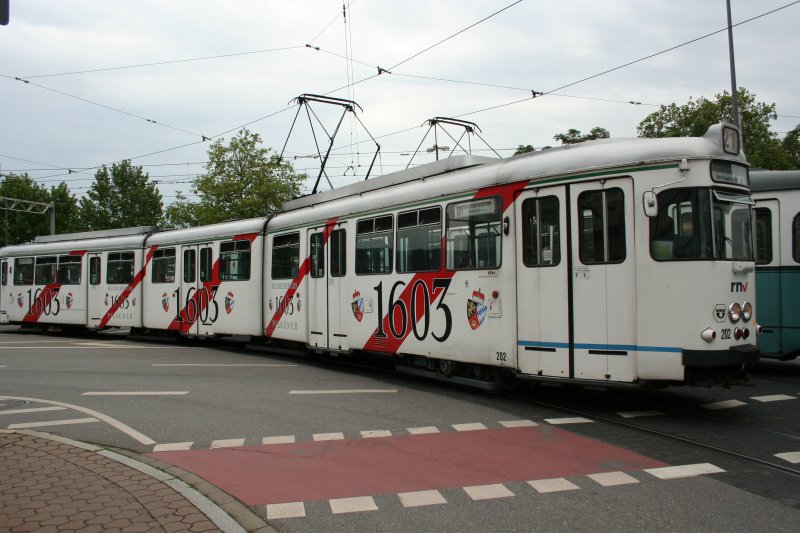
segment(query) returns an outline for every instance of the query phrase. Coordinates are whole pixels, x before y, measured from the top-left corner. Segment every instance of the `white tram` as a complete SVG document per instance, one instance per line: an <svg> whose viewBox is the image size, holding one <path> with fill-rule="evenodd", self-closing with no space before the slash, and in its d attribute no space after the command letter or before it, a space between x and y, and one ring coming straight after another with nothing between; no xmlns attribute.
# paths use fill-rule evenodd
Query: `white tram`
<svg viewBox="0 0 800 533"><path fill-rule="evenodd" d="M141 244L142 264L135 277L141 280L141 327L151 331L172 331L187 335L248 335L274 349L309 349L320 353L386 355L413 371L433 370L449 379L488 384L507 374L530 380L633 386L724 382L740 377L757 361L752 216L747 165L736 128L721 123L699 138L598 140L500 160L470 156L458 156L288 202L277 216L146 235ZM27 282L27 268L37 272L39 252L34 243L0 250L4 265L0 306L11 307L16 294L40 288ZM29 308L32 314L65 305L63 290L51 297L61 303ZM63 250L89 250L89 246L74 241ZM10 316L13 323L31 322L18 312ZM94 328L116 325L90 322L87 315L85 325Z"/></svg>

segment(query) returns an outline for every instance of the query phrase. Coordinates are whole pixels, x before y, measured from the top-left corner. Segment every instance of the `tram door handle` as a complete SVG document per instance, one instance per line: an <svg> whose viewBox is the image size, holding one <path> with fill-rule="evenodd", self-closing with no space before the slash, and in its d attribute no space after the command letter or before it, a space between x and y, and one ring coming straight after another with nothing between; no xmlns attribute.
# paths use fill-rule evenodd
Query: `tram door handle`
<svg viewBox="0 0 800 533"><path fill-rule="evenodd" d="M504 235L509 235L510 229L510 219L507 215L503 220L503 231Z"/></svg>

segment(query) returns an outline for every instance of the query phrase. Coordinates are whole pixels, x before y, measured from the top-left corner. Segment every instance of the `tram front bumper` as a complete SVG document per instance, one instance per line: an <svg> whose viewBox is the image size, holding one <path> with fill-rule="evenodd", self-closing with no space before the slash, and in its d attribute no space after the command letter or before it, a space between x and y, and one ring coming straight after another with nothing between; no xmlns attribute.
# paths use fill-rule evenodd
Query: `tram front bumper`
<svg viewBox="0 0 800 533"><path fill-rule="evenodd" d="M757 346L750 344L735 346L728 349L722 350L683 350L683 363L684 367L701 367L706 368L740 366L738 365L750 365L758 362L759 358L759 350Z"/></svg>

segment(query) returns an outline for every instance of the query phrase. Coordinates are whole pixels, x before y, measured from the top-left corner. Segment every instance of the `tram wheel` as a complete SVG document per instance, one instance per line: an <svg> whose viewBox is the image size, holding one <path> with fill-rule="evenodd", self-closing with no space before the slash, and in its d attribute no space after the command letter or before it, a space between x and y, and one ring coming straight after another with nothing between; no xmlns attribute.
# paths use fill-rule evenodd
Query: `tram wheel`
<svg viewBox="0 0 800 533"><path fill-rule="evenodd" d="M451 377L455 372L456 367L456 363L452 361L444 360L438 360L438 369L441 374L447 377Z"/></svg>

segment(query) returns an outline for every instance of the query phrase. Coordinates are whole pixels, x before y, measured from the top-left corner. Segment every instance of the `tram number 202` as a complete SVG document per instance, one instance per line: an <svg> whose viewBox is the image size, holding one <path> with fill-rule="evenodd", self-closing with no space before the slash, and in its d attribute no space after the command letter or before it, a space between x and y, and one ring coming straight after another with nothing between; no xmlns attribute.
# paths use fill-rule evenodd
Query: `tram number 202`
<svg viewBox="0 0 800 533"><path fill-rule="evenodd" d="M401 339L406 337L410 329L416 339L422 341L430 334L432 338L439 342L443 342L450 336L452 329L452 314L448 305L443 302L451 282L449 278L434 278L430 290L425 280L417 280L408 292L402 289L406 287L405 281L398 281L392 286L389 297L387 318L389 332L394 338ZM433 311L444 314L445 325L444 330L440 335L431 331L430 325L431 313L431 300L435 298L438 290L443 291ZM378 326L375 337L382 338L387 338L384 321L383 281L373 288L377 292L378 310Z"/></svg>

